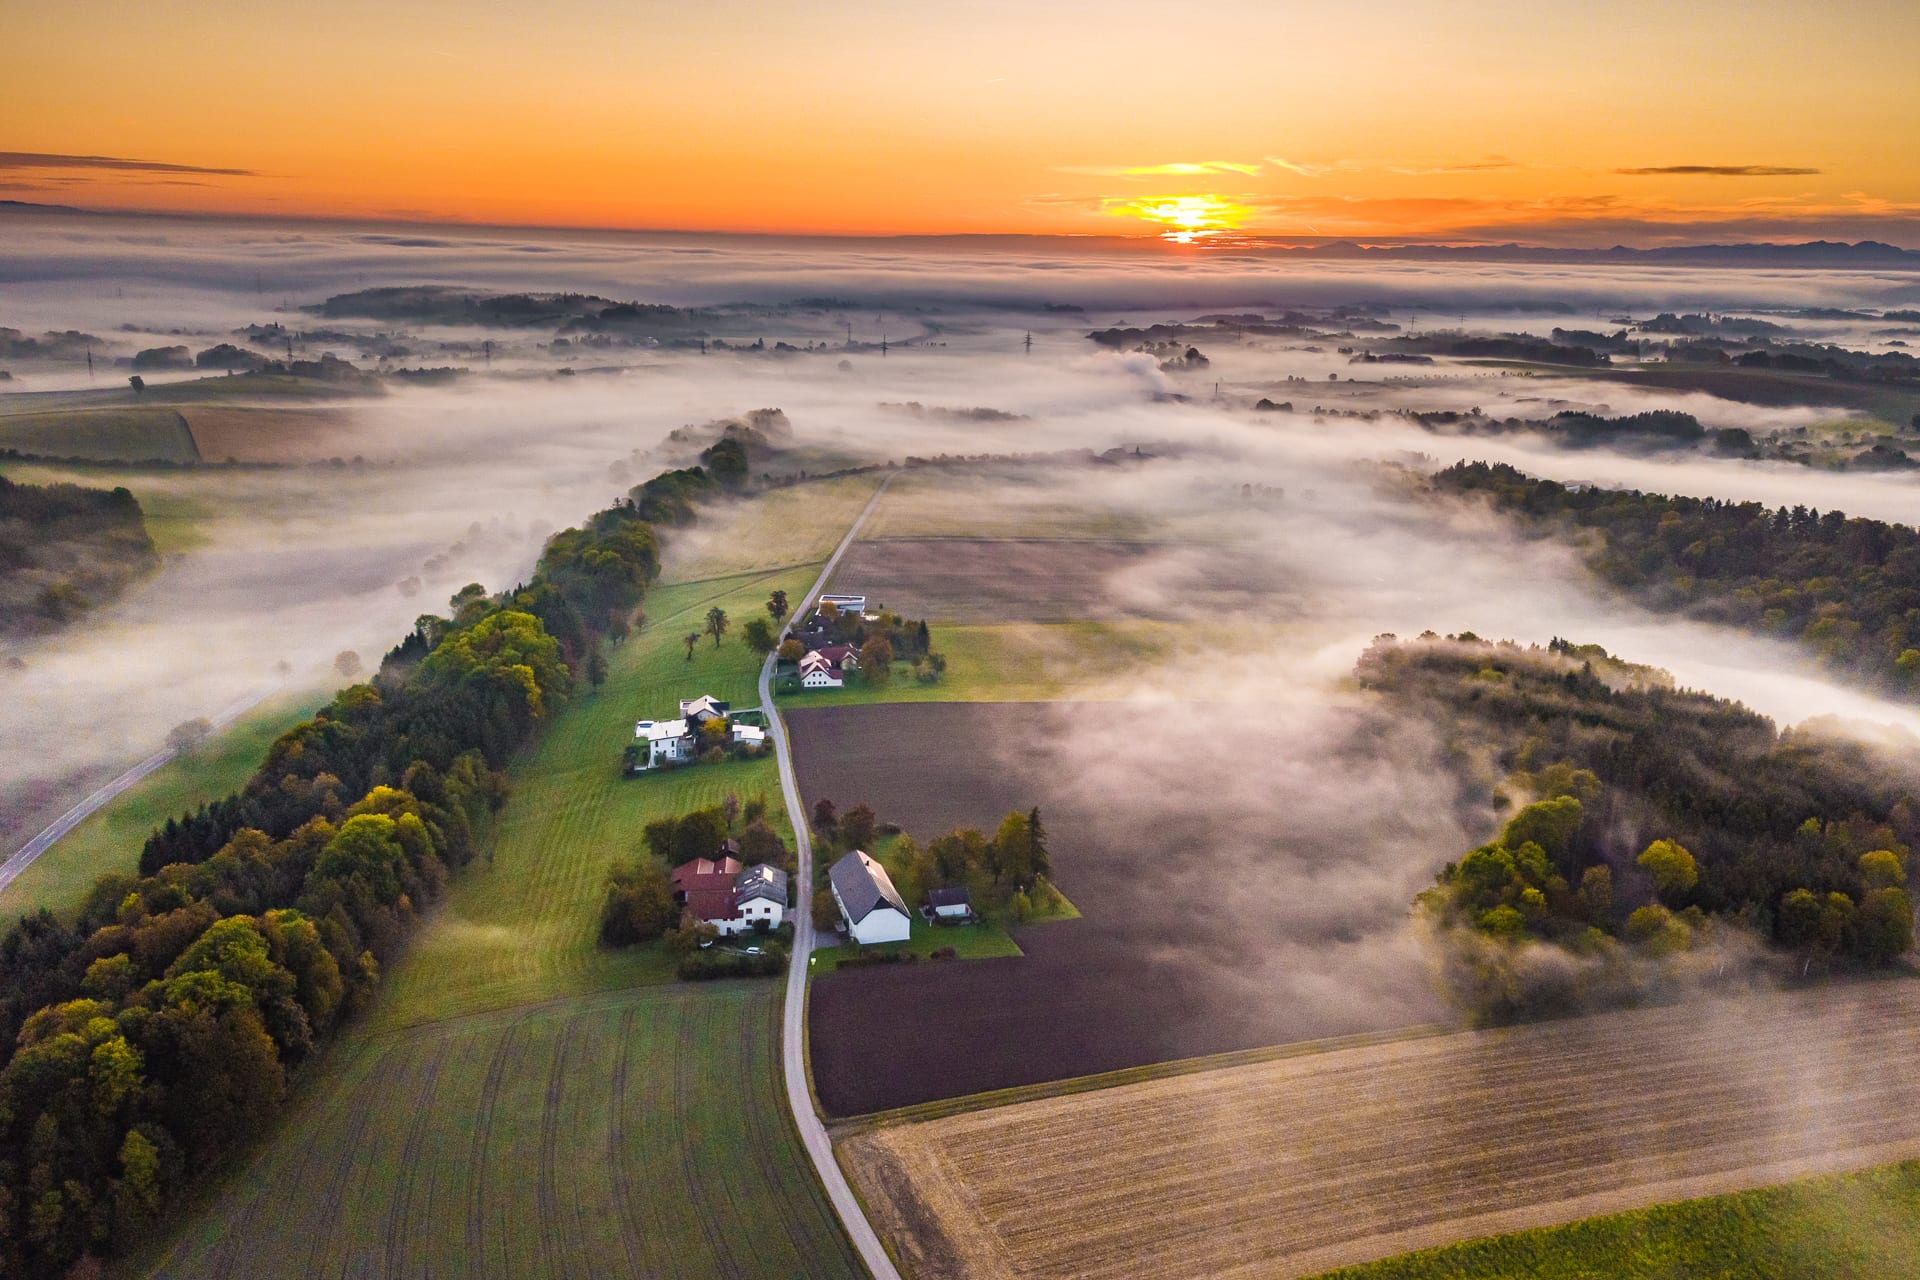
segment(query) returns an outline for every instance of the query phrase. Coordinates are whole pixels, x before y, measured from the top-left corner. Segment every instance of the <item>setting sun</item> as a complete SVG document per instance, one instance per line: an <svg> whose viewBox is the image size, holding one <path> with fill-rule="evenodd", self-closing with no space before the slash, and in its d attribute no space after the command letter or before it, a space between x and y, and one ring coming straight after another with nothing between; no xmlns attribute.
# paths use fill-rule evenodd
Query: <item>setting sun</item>
<svg viewBox="0 0 1920 1280"><path fill-rule="evenodd" d="M1124 202L1111 209L1113 214L1130 216L1165 227L1163 238L1182 243L1189 243L1242 227L1250 211L1244 206L1212 194L1200 194L1150 198Z"/></svg>

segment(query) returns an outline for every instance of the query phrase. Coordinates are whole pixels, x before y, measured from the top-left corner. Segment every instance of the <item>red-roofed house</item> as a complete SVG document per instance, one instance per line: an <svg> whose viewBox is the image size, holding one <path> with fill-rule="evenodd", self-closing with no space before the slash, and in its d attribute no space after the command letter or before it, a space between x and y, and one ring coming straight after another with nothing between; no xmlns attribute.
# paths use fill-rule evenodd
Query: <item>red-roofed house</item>
<svg viewBox="0 0 1920 1280"><path fill-rule="evenodd" d="M780 869L762 863L743 870L740 860L725 855L718 859L697 858L673 869L670 878L674 899L698 919L714 926L723 935L745 932L764 920L770 929L781 925L787 898L787 875Z"/></svg>

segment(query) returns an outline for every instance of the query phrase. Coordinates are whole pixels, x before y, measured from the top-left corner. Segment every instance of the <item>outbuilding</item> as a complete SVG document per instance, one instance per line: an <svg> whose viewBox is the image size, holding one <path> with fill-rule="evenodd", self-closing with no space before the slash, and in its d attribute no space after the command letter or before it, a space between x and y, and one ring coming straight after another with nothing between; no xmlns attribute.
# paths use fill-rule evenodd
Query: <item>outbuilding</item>
<svg viewBox="0 0 1920 1280"><path fill-rule="evenodd" d="M830 888L850 936L862 945L907 940L912 929L908 909L884 868L864 851L854 850L835 862L829 870Z"/></svg>
<svg viewBox="0 0 1920 1280"><path fill-rule="evenodd" d="M970 923L974 918L968 890L964 887L941 887L928 890L926 899L929 916L934 923L949 924L959 924Z"/></svg>

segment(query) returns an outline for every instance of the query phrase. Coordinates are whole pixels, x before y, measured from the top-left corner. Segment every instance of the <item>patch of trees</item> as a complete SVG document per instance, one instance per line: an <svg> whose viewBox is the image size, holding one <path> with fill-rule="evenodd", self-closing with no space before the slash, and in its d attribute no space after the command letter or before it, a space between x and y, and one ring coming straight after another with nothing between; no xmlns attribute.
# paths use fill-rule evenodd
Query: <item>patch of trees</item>
<svg viewBox="0 0 1920 1280"><path fill-rule="evenodd" d="M83 359L92 349L104 345L98 337L78 331L49 331L38 337L30 337L17 329L0 327L0 359Z"/></svg>
<svg viewBox="0 0 1920 1280"><path fill-rule="evenodd" d="M403 286L374 288L333 296L309 310L329 318L358 318L449 325L472 325L492 327L549 327L563 324L614 305L610 299L574 293L491 293L445 286Z"/></svg>
<svg viewBox="0 0 1920 1280"><path fill-rule="evenodd" d="M616 633L657 567L656 543L634 508L624 504L556 537L528 585L492 598L475 585L451 599L451 617L423 616L368 681L341 690L323 710L281 736L240 791L156 830L143 849L139 875L102 876L70 925L46 911L22 919L0 939L0 1273L61 1276L90 1255L110 1255L151 1234L158 1219L208 1167L267 1122L284 1101L290 1077L321 1048L343 1015L372 995L385 964L449 875L472 857L475 826L505 802L504 765L571 696L583 635Z"/></svg>
<svg viewBox="0 0 1920 1280"><path fill-rule="evenodd" d="M894 662L909 662L914 679L927 685L939 682L948 666L945 656L932 648L930 631L925 620L912 620L881 608L871 620L860 614L841 612L830 603L821 608L800 636L801 649L843 644L857 649L857 663L852 669L864 683L885 685L891 678Z"/></svg>
<svg viewBox="0 0 1920 1280"><path fill-rule="evenodd" d="M1062 900L1050 880L1049 836L1037 807L1028 812L1009 811L991 837L976 829L957 829L921 845L908 834L899 834L883 856L891 878L909 908L916 906L933 887L965 886L976 911L1020 921L1055 910ZM825 798L817 802L811 818L814 831L829 851L840 854L856 849L869 851L881 829L874 811L863 803L841 813Z"/></svg>
<svg viewBox="0 0 1920 1280"><path fill-rule="evenodd" d="M194 361L188 348L182 344L141 350L133 358L130 367L137 372L145 372L190 369L194 367Z"/></svg>
<svg viewBox="0 0 1920 1280"><path fill-rule="evenodd" d="M133 580L159 564L139 503L125 487L103 490L62 483L43 486L19 484L0 476L0 634L52 629L74 620L92 607L115 597Z"/></svg>
<svg viewBox="0 0 1920 1280"><path fill-rule="evenodd" d="M1756 503L1568 486L1533 478L1506 464L1460 463L1435 475L1433 485L1443 492L1482 494L1536 533L1580 533L1591 541L1587 561L1600 576L1653 607L1796 640L1827 665L1908 697L1920 695L1920 530L1798 506L1771 509Z"/></svg>
<svg viewBox="0 0 1920 1280"><path fill-rule="evenodd" d="M1618 661L1598 647L1555 641L1545 649L1432 636L1405 643L1381 636L1356 668L1363 686L1389 696L1402 712L1443 727L1457 761L1492 760L1497 801L1511 813L1495 839L1447 866L1420 905L1450 941L1454 994L1474 1015L1503 1020L1646 996L1639 962L1672 960L1738 933L1764 939L1797 970L1881 967L1902 958L1912 946L1913 908L1904 888L1912 845L1920 836L1920 777L1911 758L1897 759L1853 740L1803 729L1778 732L1771 721L1735 703L1676 688L1664 673ZM1538 963L1536 945L1572 958L1568 963Z"/></svg>

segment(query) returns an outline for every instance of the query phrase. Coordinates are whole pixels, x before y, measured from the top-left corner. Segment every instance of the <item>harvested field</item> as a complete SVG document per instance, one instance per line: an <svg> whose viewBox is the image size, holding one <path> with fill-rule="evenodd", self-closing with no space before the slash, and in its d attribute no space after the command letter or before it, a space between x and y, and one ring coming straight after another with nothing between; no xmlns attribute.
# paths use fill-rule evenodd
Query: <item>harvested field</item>
<svg viewBox="0 0 1920 1280"><path fill-rule="evenodd" d="M860 1270L790 1128L779 1069L780 985L728 983L623 992L435 1023L397 1036L365 1036L342 1050L273 1143L178 1240L153 1273L162 1276L471 1276L851 1277Z"/></svg>
<svg viewBox="0 0 1920 1280"><path fill-rule="evenodd" d="M200 457L209 462L284 463L308 463L372 452L372 446L392 442L369 438L359 431L353 413L339 409L266 408L242 405L189 405L180 406L179 413L190 429Z"/></svg>
<svg viewBox="0 0 1920 1280"><path fill-rule="evenodd" d="M129 405L122 407L18 413L0 415L0 448L51 458L136 462L192 462L201 459L182 413L170 407Z"/></svg>
<svg viewBox="0 0 1920 1280"><path fill-rule="evenodd" d="M1920 983L1893 981L1644 1010L1504 1030L1392 1041L1046 1099L855 1134L841 1148L877 1219L918 1277L1296 1276L1476 1236L1560 1223L1658 1202L1765 1185L1816 1171L1861 1167L1920 1154L1920 1081L1909 1068L1920 1048Z"/></svg>
<svg viewBox="0 0 1920 1280"><path fill-rule="evenodd" d="M1219 547L1161 543L1032 538L941 538L893 538L855 543L836 570L833 589L864 592L868 599L909 617L925 617L933 621L1072 622L1093 619L1177 619L1244 609L1256 593L1268 608L1285 583L1250 581L1247 559L1226 557Z"/></svg>
<svg viewBox="0 0 1920 1280"><path fill-rule="evenodd" d="M1384 744L1363 714L1274 707L1238 708L1235 735L1221 736L1175 707L1088 703L919 703L788 710L802 800L862 803L923 839L965 824L990 830L1009 809L1043 808L1057 883L1084 918L1012 930L1024 956L951 965L880 966L833 973L812 984L810 1047L816 1091L827 1112L842 1116L1206 1054L1433 1021L1443 1017L1420 946L1407 927L1407 904L1443 861L1484 834L1474 813L1462 811L1424 729L1398 725ZM1396 805L1353 806L1329 778L1361 793L1403 795ZM1150 748L1140 725L1155 725Z"/></svg>

